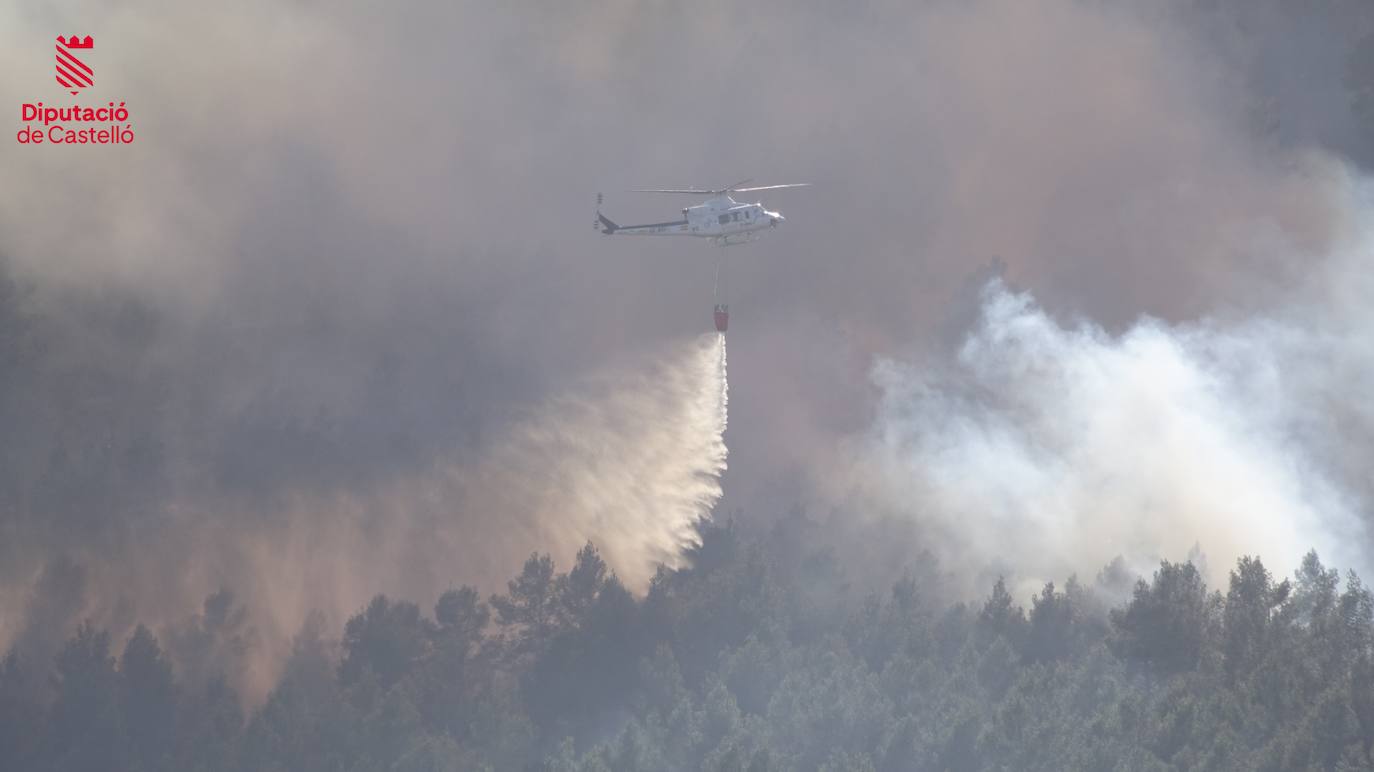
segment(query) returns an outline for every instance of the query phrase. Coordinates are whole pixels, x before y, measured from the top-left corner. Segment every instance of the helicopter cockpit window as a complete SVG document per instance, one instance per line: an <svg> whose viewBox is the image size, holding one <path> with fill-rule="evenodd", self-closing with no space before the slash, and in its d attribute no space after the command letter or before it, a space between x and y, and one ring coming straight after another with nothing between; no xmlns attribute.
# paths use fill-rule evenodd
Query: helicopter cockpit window
<svg viewBox="0 0 1374 772"><path fill-rule="evenodd" d="M718 222L723 225L729 222L730 218L728 214L723 214L718 217Z"/></svg>

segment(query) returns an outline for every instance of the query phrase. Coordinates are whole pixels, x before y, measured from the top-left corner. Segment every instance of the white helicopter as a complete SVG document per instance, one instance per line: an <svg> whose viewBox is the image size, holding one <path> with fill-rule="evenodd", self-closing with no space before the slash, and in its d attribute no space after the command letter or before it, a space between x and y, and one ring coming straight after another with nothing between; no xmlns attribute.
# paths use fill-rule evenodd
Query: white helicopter
<svg viewBox="0 0 1374 772"><path fill-rule="evenodd" d="M710 197L700 204L682 209L682 219L668 222L620 226L601 213L602 195L598 194L595 228L605 235L690 236L710 239L718 247L749 243L786 220L779 212L766 210L761 203L748 204L735 201L730 194L809 186L809 183L787 184L746 187L753 180L744 180L728 187L716 190L696 189L639 189L630 192L694 195ZM723 250L717 262L714 319L716 330L723 335L727 331L729 318L726 274Z"/></svg>
<svg viewBox="0 0 1374 772"><path fill-rule="evenodd" d="M809 186L809 183L741 187L753 181L744 180L722 189L639 189L630 192L709 196L700 204L682 209L682 219L669 222L622 226L615 223L601 213L602 195L598 194L597 220L594 227L606 235L692 236L711 239L714 244L722 247L746 243L757 239L764 232L781 224L785 219L779 212L766 210L761 203L742 203L734 200L730 194Z"/></svg>

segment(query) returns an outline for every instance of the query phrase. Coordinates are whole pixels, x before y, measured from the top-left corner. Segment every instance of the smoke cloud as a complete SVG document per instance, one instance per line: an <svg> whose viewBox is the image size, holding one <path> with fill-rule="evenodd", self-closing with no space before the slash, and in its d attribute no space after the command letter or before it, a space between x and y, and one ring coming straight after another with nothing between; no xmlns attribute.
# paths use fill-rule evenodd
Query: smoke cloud
<svg viewBox="0 0 1374 772"><path fill-rule="evenodd" d="M118 149L1 146L0 253L17 289L0 288L0 640L47 652L82 615L121 631L141 618L192 642L260 651L259 685L310 607L337 620L379 590L421 601L458 582L494 589L535 549L562 559L592 538L622 579L640 588L659 560L673 566L712 503L763 530L787 512L841 513L817 538L840 544L873 536L852 525L892 512L900 528L852 548L890 553L871 579L928 551L943 563L1040 576L1128 552L1138 562L1198 544L1216 558L1293 539L1340 543L1366 515L1368 440L1364 289L1347 188L1331 156L1374 155L1340 83L1351 44L1374 27L1374 5L1326 4L1299 19L1279 0L1157 3L998 0L659 4L297 3L168 4L60 1L0 4L0 111L63 97L52 78L52 36L93 34L97 84L85 97L126 101L139 139ZM731 251L733 385L728 483L723 485L723 348L683 337L710 324L712 253L698 243L603 239L589 228L597 190L616 221L660 221L687 200L626 196L624 188L723 184L746 177L814 186L760 196L788 222L761 242ZM965 303L995 267L1017 289ZM989 566L1000 532L1038 546Z"/></svg>
<svg viewBox="0 0 1374 772"><path fill-rule="evenodd" d="M1086 319L1057 321L1028 294L994 280L982 292L980 317L950 360L878 360L871 377L882 395L872 430L854 443L858 454L851 471L868 497L869 509L918 524L922 542L962 579L965 592L979 592L999 573L1015 577L1026 591L1073 573L1089 576L1117 556L1145 575L1159 559L1181 560L1200 547L1219 585L1240 555L1259 555L1280 575L1290 572L1309 548L1339 564L1365 571L1372 565L1367 519L1374 506L1366 476L1350 460L1374 454L1374 418L1363 395L1374 376L1367 334L1373 319L1363 301L1374 265L1374 204L1369 183L1350 180L1348 213L1354 224L1349 240L1332 254L1311 257L1312 273L1279 304L1265 313L1218 315L1183 324L1143 317L1118 334Z"/></svg>
<svg viewBox="0 0 1374 772"><path fill-rule="evenodd" d="M251 624L239 683L251 700L265 696L290 650L293 635L312 612L322 612L326 623L337 628L377 592L432 602L443 589L468 582L494 592L533 549L548 553L566 568L580 546L593 541L628 588L642 593L659 565L679 566L684 549L699 542L696 526L719 500L726 456L727 389L725 336L714 333L674 345L654 360L624 362L586 376L549 401L529 410L482 450L480 462L436 461L426 470L376 482L359 491L295 492L251 511L235 511L235 503L222 499L216 516L196 516L197 500L177 504L187 518L144 544L140 561L108 562L86 553L78 563L65 556L45 566L30 593L15 593L5 618L26 620L0 648L13 643L27 654L51 650L73 623L86 616L120 632L139 620L187 636L208 624L200 617L187 621L182 615L225 586L239 597ZM112 597L101 587L118 588Z"/></svg>

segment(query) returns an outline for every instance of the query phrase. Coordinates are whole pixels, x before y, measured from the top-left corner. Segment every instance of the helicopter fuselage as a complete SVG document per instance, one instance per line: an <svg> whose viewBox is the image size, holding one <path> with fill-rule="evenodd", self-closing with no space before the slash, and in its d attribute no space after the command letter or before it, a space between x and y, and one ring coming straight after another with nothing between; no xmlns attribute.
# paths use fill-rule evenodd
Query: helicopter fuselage
<svg viewBox="0 0 1374 772"><path fill-rule="evenodd" d="M760 203L739 203L728 195L719 195L709 199L698 205L682 209L682 219L669 222L622 226L614 223L598 212L597 228L605 235L686 236L712 239L719 246L747 243L761 236L763 231L776 227L785 220L780 213L766 210Z"/></svg>

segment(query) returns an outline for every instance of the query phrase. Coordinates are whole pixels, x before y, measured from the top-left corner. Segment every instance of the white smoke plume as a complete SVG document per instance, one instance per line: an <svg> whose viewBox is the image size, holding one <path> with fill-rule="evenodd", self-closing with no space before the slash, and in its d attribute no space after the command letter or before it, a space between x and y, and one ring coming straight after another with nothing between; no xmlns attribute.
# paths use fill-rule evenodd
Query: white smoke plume
<svg viewBox="0 0 1374 772"><path fill-rule="evenodd" d="M985 590L988 577L1006 573L1026 590L1076 572L1089 577L1118 555L1145 574L1158 559L1182 560L1199 546L1216 584L1241 555L1260 555L1277 575L1289 572L1309 548L1338 565L1369 569L1368 535L1363 524L1373 507L1364 472L1374 455L1374 413L1367 404L1374 368L1369 332L1374 326L1367 302L1374 262L1374 212L1364 189L1352 183L1351 206L1355 233L1337 253L1307 260L1315 269L1276 309L1175 325L1143 317L1118 335L1084 319L1061 324L1026 295L994 281L983 292L981 317L951 362L931 365L880 359L872 374L881 396L876 423L858 444L856 477L870 507L917 522L921 540L974 592Z"/></svg>

